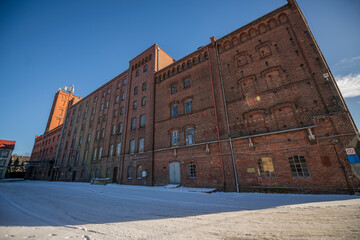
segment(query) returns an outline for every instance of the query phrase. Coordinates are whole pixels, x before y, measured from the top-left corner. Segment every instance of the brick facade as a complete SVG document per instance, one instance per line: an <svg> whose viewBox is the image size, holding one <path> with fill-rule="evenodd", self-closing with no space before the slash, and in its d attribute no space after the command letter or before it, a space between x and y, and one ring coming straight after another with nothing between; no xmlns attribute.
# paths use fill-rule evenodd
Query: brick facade
<svg viewBox="0 0 360 240"><path fill-rule="evenodd" d="M52 178L58 180L88 181L93 177L108 177L121 184L163 185L171 183L194 187L211 187L227 191L256 191L351 192L360 187L360 181L352 172L344 150L350 142L359 139L358 131L331 73L296 2L288 1L289 3L217 40L213 36L209 44L179 60L175 61L155 44L129 62L130 68L68 109ZM140 125L142 116L146 116L144 126ZM142 104L143 97L147 103Z"/></svg>

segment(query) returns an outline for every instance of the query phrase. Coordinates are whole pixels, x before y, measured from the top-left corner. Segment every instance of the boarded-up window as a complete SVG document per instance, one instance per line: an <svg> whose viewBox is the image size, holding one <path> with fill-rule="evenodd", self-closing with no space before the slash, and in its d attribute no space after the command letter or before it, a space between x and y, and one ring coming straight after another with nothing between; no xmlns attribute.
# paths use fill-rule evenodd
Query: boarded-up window
<svg viewBox="0 0 360 240"><path fill-rule="evenodd" d="M245 118L248 124L250 132L250 134L252 134L264 132L266 131L265 116L265 114L263 110L256 110L258 111L253 111L249 113L245 114Z"/></svg>
<svg viewBox="0 0 360 240"><path fill-rule="evenodd" d="M265 45L258 48L258 49L260 56L261 57L265 57L271 55L271 50L269 46L270 45Z"/></svg>
<svg viewBox="0 0 360 240"><path fill-rule="evenodd" d="M275 175L272 159L269 157L262 157L258 159L258 163L259 175L262 177L274 177Z"/></svg>
<svg viewBox="0 0 360 240"><path fill-rule="evenodd" d="M266 80L267 84L270 89L273 88L281 87L282 85L282 81L279 70L272 70L272 71L265 73L264 76Z"/></svg>
<svg viewBox="0 0 360 240"><path fill-rule="evenodd" d="M293 105L283 105L273 110L273 112L275 116L277 122L278 128L282 130L285 129L293 128L297 127L297 120L295 116L295 110Z"/></svg>
<svg viewBox="0 0 360 240"><path fill-rule="evenodd" d="M239 83L243 92L244 96L251 96L255 94L256 93L256 89L254 77L247 77L247 78L240 80L240 82Z"/></svg>
<svg viewBox="0 0 360 240"><path fill-rule="evenodd" d="M248 63L246 54L240 54L242 55L238 55L236 58L237 66L240 67L246 65Z"/></svg>

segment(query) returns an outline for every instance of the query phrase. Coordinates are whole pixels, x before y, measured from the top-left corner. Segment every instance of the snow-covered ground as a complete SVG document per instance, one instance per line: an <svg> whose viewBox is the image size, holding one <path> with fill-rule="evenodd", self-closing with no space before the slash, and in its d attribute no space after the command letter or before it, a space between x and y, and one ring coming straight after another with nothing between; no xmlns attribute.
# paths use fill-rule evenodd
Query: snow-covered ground
<svg viewBox="0 0 360 240"><path fill-rule="evenodd" d="M0 239L22 239L26 238L41 239L265 239L360 239L360 198L356 196L344 195L306 195L284 194L233 193L210 193L192 192L185 188L170 188L156 187L130 186L111 184L105 186L93 185L86 183L75 183L28 181L0 183Z"/></svg>

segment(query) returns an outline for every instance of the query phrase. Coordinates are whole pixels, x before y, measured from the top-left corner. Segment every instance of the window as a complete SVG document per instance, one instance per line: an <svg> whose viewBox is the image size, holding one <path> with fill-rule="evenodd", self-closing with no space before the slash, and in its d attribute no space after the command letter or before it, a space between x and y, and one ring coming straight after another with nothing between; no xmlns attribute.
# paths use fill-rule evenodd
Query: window
<svg viewBox="0 0 360 240"><path fill-rule="evenodd" d="M101 158L102 152L102 147L99 148L98 160L102 159Z"/></svg>
<svg viewBox="0 0 360 240"><path fill-rule="evenodd" d="M192 99L189 99L185 101L184 104L184 113L187 114L192 113Z"/></svg>
<svg viewBox="0 0 360 240"><path fill-rule="evenodd" d="M130 154L134 154L135 153L135 149L136 145L135 147L136 143L136 140L131 140L130 143Z"/></svg>
<svg viewBox="0 0 360 240"><path fill-rule="evenodd" d="M109 101L107 99L105 108L108 108L109 106Z"/></svg>
<svg viewBox="0 0 360 240"><path fill-rule="evenodd" d="M118 114L118 110L115 110L114 113L114 117L117 117Z"/></svg>
<svg viewBox="0 0 360 240"><path fill-rule="evenodd" d="M94 102L98 101L97 100L97 95L94 99Z"/></svg>
<svg viewBox="0 0 360 240"><path fill-rule="evenodd" d="M127 78L125 78L124 81L124 86L128 85L127 84Z"/></svg>
<svg viewBox="0 0 360 240"><path fill-rule="evenodd" d="M146 82L142 84L142 91L146 90L147 86Z"/></svg>
<svg viewBox="0 0 360 240"><path fill-rule="evenodd" d="M121 143L118 143L116 147L116 156L120 156L121 152Z"/></svg>
<svg viewBox="0 0 360 240"><path fill-rule="evenodd" d="M111 144L109 150L109 156L111 157L113 154L113 144Z"/></svg>
<svg viewBox="0 0 360 240"><path fill-rule="evenodd" d="M95 113L95 107L93 107L92 111L92 115L96 114Z"/></svg>
<svg viewBox="0 0 360 240"><path fill-rule="evenodd" d="M103 121L106 121L107 117L107 114L104 114L103 119Z"/></svg>
<svg viewBox="0 0 360 240"><path fill-rule="evenodd" d="M137 95L138 93L138 87L135 87L134 90L134 95Z"/></svg>
<svg viewBox="0 0 360 240"><path fill-rule="evenodd" d="M92 160L96 160L97 150L97 148L95 148L93 153L93 157Z"/></svg>
<svg viewBox="0 0 360 240"><path fill-rule="evenodd" d="M177 86L175 84L171 86L171 94L173 94L177 92Z"/></svg>
<svg viewBox="0 0 360 240"><path fill-rule="evenodd" d="M96 139L97 141L100 137L100 131L98 130L96 134Z"/></svg>
<svg viewBox="0 0 360 240"><path fill-rule="evenodd" d="M275 175L274 169L272 161L272 159L268 157L262 157L258 159L258 163L259 175L262 177L274 177Z"/></svg>
<svg viewBox="0 0 360 240"><path fill-rule="evenodd" d="M117 125L113 124L112 129L112 135L115 135L116 131L116 126Z"/></svg>
<svg viewBox="0 0 360 240"><path fill-rule="evenodd" d="M136 110L137 108L137 101L134 101L133 104L133 110Z"/></svg>
<svg viewBox="0 0 360 240"><path fill-rule="evenodd" d="M188 178L196 178L196 164L193 162L191 162L187 164L187 174Z"/></svg>
<svg viewBox="0 0 360 240"><path fill-rule="evenodd" d="M195 135L194 128L190 128L186 130L185 131L185 141L186 145L191 145L195 143Z"/></svg>
<svg viewBox="0 0 360 240"><path fill-rule="evenodd" d="M179 144L179 131L172 131L171 134L171 146L178 146Z"/></svg>
<svg viewBox="0 0 360 240"><path fill-rule="evenodd" d="M104 107L104 104L102 102L101 105L100 110L102 111Z"/></svg>
<svg viewBox="0 0 360 240"><path fill-rule="evenodd" d="M86 163L88 156L88 150L86 150L84 156L82 163L84 165Z"/></svg>
<svg viewBox="0 0 360 240"><path fill-rule="evenodd" d="M142 165L138 165L137 168L137 179L141 179L142 177Z"/></svg>
<svg viewBox="0 0 360 240"><path fill-rule="evenodd" d="M119 133L122 133L123 131L123 122L120 122L119 125Z"/></svg>
<svg viewBox="0 0 360 240"><path fill-rule="evenodd" d="M104 90L102 96L103 97L105 97L105 93L106 94Z"/></svg>
<svg viewBox="0 0 360 240"><path fill-rule="evenodd" d="M119 101L119 95L117 95L116 98L116 103L120 102Z"/></svg>
<svg viewBox="0 0 360 240"><path fill-rule="evenodd" d="M117 86L118 89L121 88L121 82L119 82Z"/></svg>
<svg viewBox="0 0 360 240"><path fill-rule="evenodd" d="M122 100L125 100L126 96L126 93L124 91L122 94Z"/></svg>
<svg viewBox="0 0 360 240"><path fill-rule="evenodd" d="M131 123L131 127L132 131L134 129L136 129L136 118L132 118Z"/></svg>
<svg viewBox="0 0 360 240"><path fill-rule="evenodd" d="M189 78L185 80L184 81L184 88L186 88L190 87L190 79Z"/></svg>
<svg viewBox="0 0 360 240"><path fill-rule="evenodd" d="M146 103L146 97L143 97L141 103L141 104L143 107Z"/></svg>
<svg viewBox="0 0 360 240"><path fill-rule="evenodd" d="M101 138L104 138L105 134L105 127L104 129L103 127L102 132Z"/></svg>
<svg viewBox="0 0 360 240"><path fill-rule="evenodd" d="M294 177L310 177L309 169L308 168L305 159L305 157L303 156L294 155L294 156L288 158L293 178Z"/></svg>
<svg viewBox="0 0 360 240"><path fill-rule="evenodd" d="M89 143L91 139L91 134L88 134L87 142Z"/></svg>
<svg viewBox="0 0 360 240"><path fill-rule="evenodd" d="M146 122L146 115L144 114L145 115L141 115L140 118L140 127L144 127Z"/></svg>
<svg viewBox="0 0 360 240"><path fill-rule="evenodd" d="M144 138L139 138L138 143L138 152L140 153L144 152Z"/></svg>
<svg viewBox="0 0 360 240"><path fill-rule="evenodd" d="M173 117L177 117L178 115L178 104L173 104L171 107L171 115L172 119Z"/></svg>
<svg viewBox="0 0 360 240"><path fill-rule="evenodd" d="M139 69L137 69L136 72L136 77L140 76L139 75Z"/></svg>
<svg viewBox="0 0 360 240"><path fill-rule="evenodd" d="M124 107L121 107L120 110L120 115L123 115L124 113Z"/></svg>
<svg viewBox="0 0 360 240"><path fill-rule="evenodd" d="M111 89L109 87L107 95L108 93L108 96L111 92Z"/></svg>
<svg viewBox="0 0 360 240"><path fill-rule="evenodd" d="M143 72L146 72L148 70L148 66L146 64L143 68Z"/></svg>
<svg viewBox="0 0 360 240"><path fill-rule="evenodd" d="M132 179L132 171L133 171L131 166L128 166L128 168L127 175L129 180Z"/></svg>

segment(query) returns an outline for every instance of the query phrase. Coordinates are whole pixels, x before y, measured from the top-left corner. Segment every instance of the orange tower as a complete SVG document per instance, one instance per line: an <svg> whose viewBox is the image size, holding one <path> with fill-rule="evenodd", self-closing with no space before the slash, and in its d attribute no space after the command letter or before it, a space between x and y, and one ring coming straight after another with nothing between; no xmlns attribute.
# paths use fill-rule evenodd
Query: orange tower
<svg viewBox="0 0 360 240"><path fill-rule="evenodd" d="M74 87L72 86L70 87L66 87L63 89L65 90L59 89L57 93L55 94L53 103L49 117L45 131L45 133L46 133L59 126L63 123L68 105L69 101L73 99L74 99L74 103L78 102L81 98L74 95L73 96Z"/></svg>

